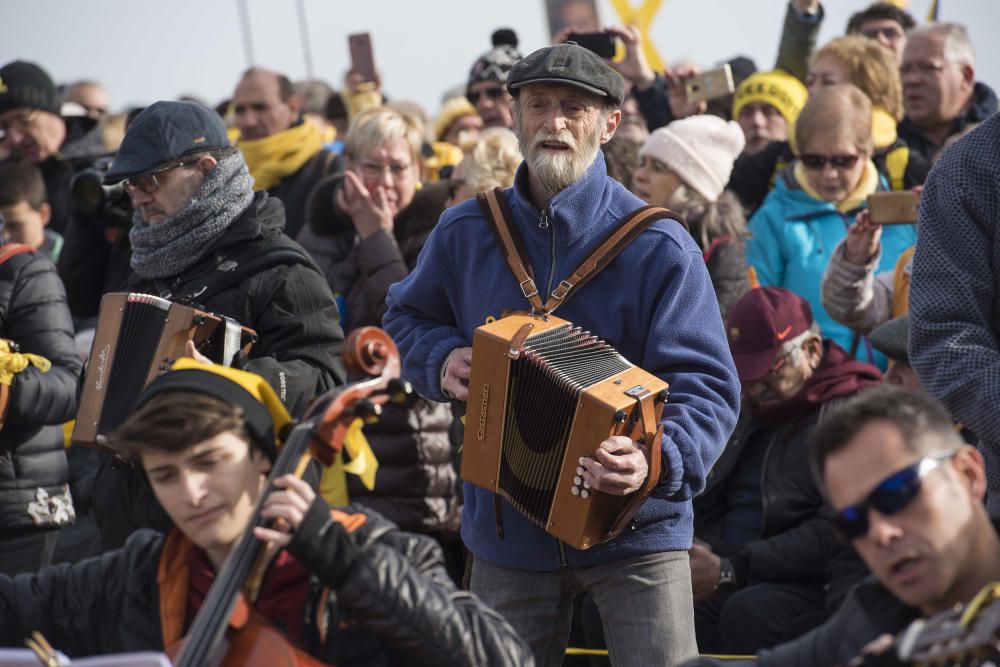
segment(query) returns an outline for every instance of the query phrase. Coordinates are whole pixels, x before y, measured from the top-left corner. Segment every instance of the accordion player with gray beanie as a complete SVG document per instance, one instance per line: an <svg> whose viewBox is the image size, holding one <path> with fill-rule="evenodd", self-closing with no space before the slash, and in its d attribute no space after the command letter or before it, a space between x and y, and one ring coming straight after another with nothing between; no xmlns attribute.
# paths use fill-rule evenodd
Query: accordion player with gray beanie
<svg viewBox="0 0 1000 667"><path fill-rule="evenodd" d="M312 399L345 379L340 357L343 338L337 305L325 279L304 250L284 233L285 214L281 201L262 192L253 193L253 181L242 155L230 146L223 121L214 111L196 103L159 101L146 108L131 124L105 178L105 184L122 183L136 211L130 235L132 272L125 287L127 291L151 294L231 318L257 332L258 340L247 355L238 354L233 364L265 378L293 416L300 414ZM105 549L119 547L136 527L160 528L166 518L153 499L145 480L128 466L113 464L113 457L106 455L95 481L95 507Z"/></svg>
<svg viewBox="0 0 1000 667"><path fill-rule="evenodd" d="M633 174L633 191L648 204L666 207L676 212L688 223L690 232L703 252L724 319L729 309L750 287L742 239L747 235L744 213L736 196L725 189L735 161L743 150L745 143L744 135L738 124L710 115L698 115L674 121L651 134L640 150L640 164Z"/></svg>

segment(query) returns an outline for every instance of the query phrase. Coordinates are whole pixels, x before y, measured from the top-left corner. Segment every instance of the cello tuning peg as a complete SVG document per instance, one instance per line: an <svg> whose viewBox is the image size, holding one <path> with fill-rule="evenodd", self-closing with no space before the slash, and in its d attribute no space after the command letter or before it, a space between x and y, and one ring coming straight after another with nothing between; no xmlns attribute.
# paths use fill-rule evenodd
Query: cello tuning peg
<svg viewBox="0 0 1000 667"><path fill-rule="evenodd" d="M387 392L390 396L393 403L404 405L408 407L412 406L417 397L410 383L399 379L394 379L389 381L387 388Z"/></svg>

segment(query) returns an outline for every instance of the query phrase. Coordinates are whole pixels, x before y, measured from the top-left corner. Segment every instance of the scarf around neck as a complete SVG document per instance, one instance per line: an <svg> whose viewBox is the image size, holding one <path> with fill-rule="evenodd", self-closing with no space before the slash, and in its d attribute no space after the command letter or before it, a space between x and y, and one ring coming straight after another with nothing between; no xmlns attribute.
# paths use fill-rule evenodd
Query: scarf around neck
<svg viewBox="0 0 1000 667"><path fill-rule="evenodd" d="M132 247L131 268L143 279L156 279L178 275L195 264L210 252L214 244L251 204L253 199L253 183L245 162L239 152L222 159L208 175L201 187L183 209L163 222L155 225L147 222L136 212L129 236Z"/></svg>
<svg viewBox="0 0 1000 667"><path fill-rule="evenodd" d="M258 140L239 141L237 145L244 156L251 175L255 180L254 191L268 190L278 185L283 179L296 172L322 149L324 144L323 130L314 122L306 118L300 123L288 129Z"/></svg>
<svg viewBox="0 0 1000 667"><path fill-rule="evenodd" d="M842 213L847 213L860 207L866 200L868 195L876 191L879 185L879 174L873 162L869 159L866 163L864 171L858 183L845 199L835 203L836 209ZM813 198L822 201L822 198L809 183L804 165L800 161L796 161L793 173L795 180L804 192Z"/></svg>

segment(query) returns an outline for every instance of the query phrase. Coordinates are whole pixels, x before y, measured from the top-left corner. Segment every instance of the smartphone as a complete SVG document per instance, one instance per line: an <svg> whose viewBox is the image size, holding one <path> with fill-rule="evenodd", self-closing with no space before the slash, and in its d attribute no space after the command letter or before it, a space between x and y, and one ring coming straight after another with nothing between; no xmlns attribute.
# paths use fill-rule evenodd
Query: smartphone
<svg viewBox="0 0 1000 667"><path fill-rule="evenodd" d="M594 32L592 33L570 33L566 40L575 42L579 45L593 52L603 58L611 59L615 56L616 50L617 38L615 34L604 32Z"/></svg>
<svg viewBox="0 0 1000 667"><path fill-rule="evenodd" d="M685 83L689 103L697 103L703 101L708 101L727 96L733 93L735 88L730 65L728 63L719 67L699 73L688 79Z"/></svg>
<svg viewBox="0 0 1000 667"><path fill-rule="evenodd" d="M905 224L912 224L917 222L920 193L908 191L878 192L869 195L867 201L871 222L878 225Z"/></svg>
<svg viewBox="0 0 1000 667"><path fill-rule="evenodd" d="M377 82L377 76L374 61L371 37L369 33L348 34L348 39L351 61L351 66L352 70L360 74L365 82Z"/></svg>

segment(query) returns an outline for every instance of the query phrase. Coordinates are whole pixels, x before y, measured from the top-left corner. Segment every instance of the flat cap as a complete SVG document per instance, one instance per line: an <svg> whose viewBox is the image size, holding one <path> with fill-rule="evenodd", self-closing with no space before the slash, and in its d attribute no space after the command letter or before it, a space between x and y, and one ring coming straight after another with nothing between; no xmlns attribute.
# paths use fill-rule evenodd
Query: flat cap
<svg viewBox="0 0 1000 667"><path fill-rule="evenodd" d="M909 315L905 314L899 317L886 321L868 333L868 338L873 347L891 360L900 362L909 363L908 348L909 324Z"/></svg>
<svg viewBox="0 0 1000 667"><path fill-rule="evenodd" d="M506 84L509 92L514 96L516 90L522 86L533 83L557 83L575 86L605 98L618 106L624 101L625 93L624 79L599 56L574 42L567 42L537 50L515 64L508 75Z"/></svg>
<svg viewBox="0 0 1000 667"><path fill-rule="evenodd" d="M189 154L225 148L231 146L222 118L213 110L195 102L159 101L144 109L130 125L104 179L105 184L114 184L127 178L148 172L167 162Z"/></svg>

